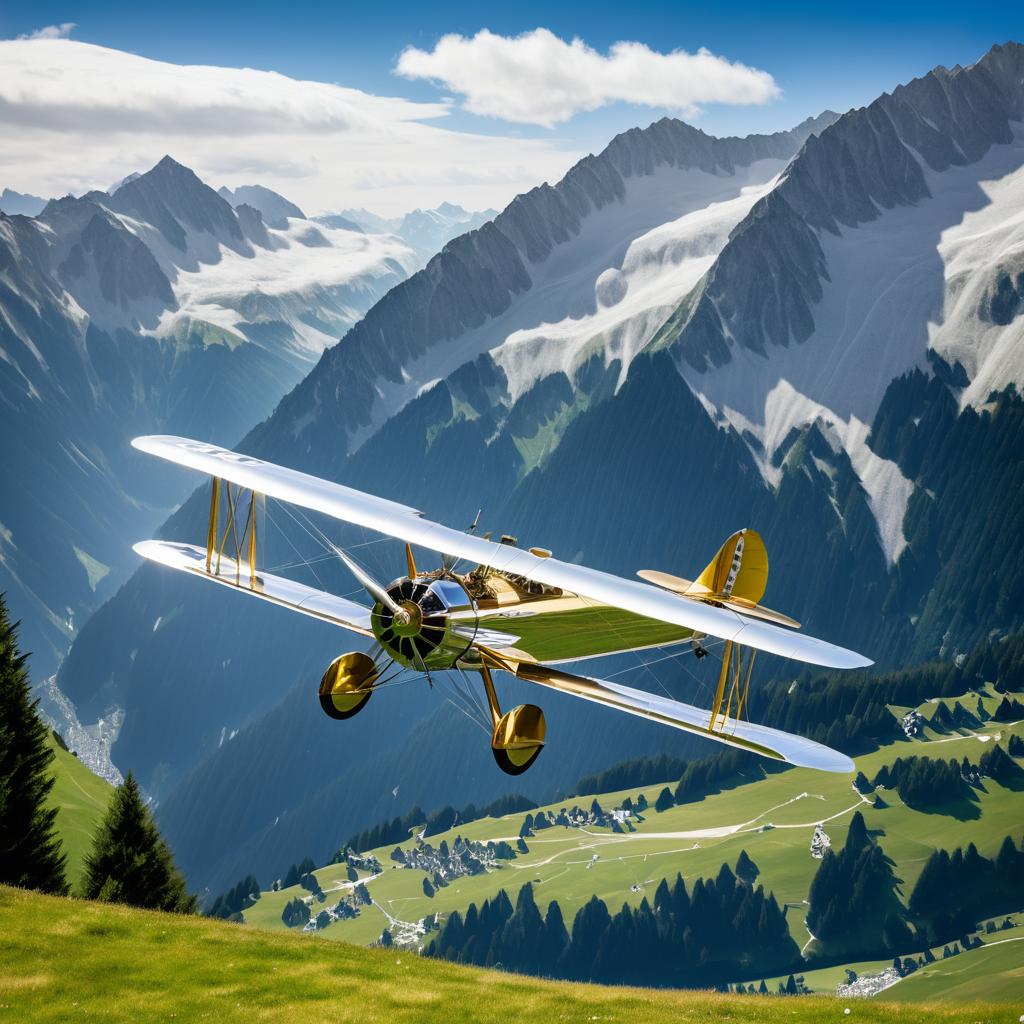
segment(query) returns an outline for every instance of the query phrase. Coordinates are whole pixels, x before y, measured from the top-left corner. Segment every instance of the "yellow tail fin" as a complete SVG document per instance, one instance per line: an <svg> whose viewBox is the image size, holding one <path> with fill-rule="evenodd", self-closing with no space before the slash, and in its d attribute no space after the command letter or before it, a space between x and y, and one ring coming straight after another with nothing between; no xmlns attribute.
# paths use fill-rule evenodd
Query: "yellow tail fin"
<svg viewBox="0 0 1024 1024"><path fill-rule="evenodd" d="M766 590L768 575L768 556L762 537L755 530L743 529L728 538L695 582L656 570L638 570L637 575L648 582L672 591L685 598L716 604L781 625L798 628L800 624L795 620L781 613L762 607L759 603Z"/></svg>
<svg viewBox="0 0 1024 1024"><path fill-rule="evenodd" d="M743 529L730 536L695 582L691 592L718 598L731 598L757 605L766 591L768 575L768 555L762 538L755 530Z"/></svg>

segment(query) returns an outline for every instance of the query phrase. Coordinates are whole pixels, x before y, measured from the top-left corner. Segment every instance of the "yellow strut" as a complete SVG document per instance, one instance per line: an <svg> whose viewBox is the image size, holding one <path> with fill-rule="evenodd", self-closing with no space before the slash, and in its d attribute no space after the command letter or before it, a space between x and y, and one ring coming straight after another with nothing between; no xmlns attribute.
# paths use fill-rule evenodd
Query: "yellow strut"
<svg viewBox="0 0 1024 1024"><path fill-rule="evenodd" d="M494 728L496 728L502 717L490 670L485 661L480 668L483 679Z"/></svg>
<svg viewBox="0 0 1024 1024"><path fill-rule="evenodd" d="M207 541L206 572L210 572L213 553L216 545L219 508L219 501L220 479L213 476L212 481L209 523Z"/></svg>
<svg viewBox="0 0 1024 1024"><path fill-rule="evenodd" d="M733 705L735 700L735 721L742 717L749 698L749 690L756 650L750 650L745 671L742 661L741 647L731 641L727 641L723 653L723 658L707 731L715 731L724 701L725 707L720 726L724 727L733 713Z"/></svg>
<svg viewBox="0 0 1024 1024"><path fill-rule="evenodd" d="M713 732L725 693L725 688L732 660L733 641L726 641L723 652L722 663L711 710L711 716L709 721L708 730Z"/></svg>
<svg viewBox="0 0 1024 1024"><path fill-rule="evenodd" d="M256 572L257 528L257 492L252 489L246 520L240 538L237 530L236 511L243 497L243 489L239 488L238 495L233 495L230 482L224 481L227 501L227 515L224 531L219 537L220 478L213 478L207 541L206 571L219 575L221 562L229 535L232 537L235 554L236 574L236 585L241 585L241 559L242 549L248 540L249 586L255 590L258 582ZM216 563L213 567L213 558L216 553Z"/></svg>
<svg viewBox="0 0 1024 1024"><path fill-rule="evenodd" d="M256 493L253 489L251 493L250 510L249 516L251 523L251 528L249 544L250 588L255 590L256 586L256 557L257 535L257 524Z"/></svg>

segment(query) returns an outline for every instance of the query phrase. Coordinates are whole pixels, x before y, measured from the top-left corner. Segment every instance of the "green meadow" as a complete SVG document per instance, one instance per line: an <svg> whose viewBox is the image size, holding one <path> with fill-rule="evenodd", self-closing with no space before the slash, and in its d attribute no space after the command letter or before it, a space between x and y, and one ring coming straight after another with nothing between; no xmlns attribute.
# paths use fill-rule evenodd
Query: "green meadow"
<svg viewBox="0 0 1024 1024"><path fill-rule="evenodd" d="M392 919L413 923L431 913L446 914L487 898L503 887L513 897L523 883L532 881L539 906L557 899L567 921L595 893L614 911L625 902L635 904L652 895L660 879L680 873L689 881L716 874L723 861L732 865L744 848L761 870L759 881L786 905L790 931L800 948L812 949L804 921L808 889L819 862L810 856L809 847L815 824L822 823L834 846L843 845L850 816L858 809L895 865L906 897L934 848L976 845L982 854L993 856L1006 835L1020 833L1024 807L1022 794L987 778L975 801L927 813L904 806L894 791L883 791L886 808L878 809L853 789L851 777L795 768L657 814L652 808L662 785L596 796L606 810L643 792L651 806L633 832L618 834L607 829L551 827L526 840L530 852L487 874L457 879L428 899L422 891L425 872L397 867L390 858L391 846L372 851L384 867L380 876L367 882L375 905L364 908L358 918L332 923L320 933L325 938L367 944L376 941ZM975 761L995 742L1024 731L1024 724L993 724L983 729L940 735L927 730L923 739L893 743L857 758L857 768L871 778L884 765L913 753ZM428 839L431 846L463 836L480 841L517 838L524 814L479 820ZM296 886L277 892L267 892L244 915L247 924L285 930L281 915L285 904L297 896L309 899L309 892ZM327 899L310 901L312 910L332 905L348 888L343 867L329 864L315 873ZM550 805L545 811L578 804L589 807L593 794ZM1000 698L988 690L983 701L991 711Z"/></svg>
<svg viewBox="0 0 1024 1024"><path fill-rule="evenodd" d="M47 801L49 806L59 808L56 823L67 859L66 877L74 890L81 876L84 860L91 847L93 835L107 807L113 788L109 783L96 775L71 754L60 747L51 737L48 741L56 756L52 765L55 777L55 783Z"/></svg>
<svg viewBox="0 0 1024 1024"><path fill-rule="evenodd" d="M846 1021L856 1024L942 1024L967 1021L989 1024L1016 1021L1020 1009L975 997L965 1004L843 1002L831 997L767 998L552 982L430 960L396 950L369 949L314 936L290 935L191 916L169 915L0 887L0 1019L23 1024L63 1024L70 1020L93 1020L111 1024L182 1021L263 1022L270 1024L400 1024L425 1021L536 1024L601 1021L622 1024L753 1022L764 1024Z"/></svg>

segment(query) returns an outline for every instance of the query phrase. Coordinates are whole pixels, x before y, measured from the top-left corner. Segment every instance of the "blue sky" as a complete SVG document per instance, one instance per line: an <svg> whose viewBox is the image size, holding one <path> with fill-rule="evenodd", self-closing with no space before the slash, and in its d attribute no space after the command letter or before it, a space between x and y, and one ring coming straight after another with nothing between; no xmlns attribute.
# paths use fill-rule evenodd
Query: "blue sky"
<svg viewBox="0 0 1024 1024"><path fill-rule="evenodd" d="M46 26L74 22L73 39L172 63L272 70L296 78L330 82L375 94L433 103L452 92L434 82L397 77L393 72L398 56L410 45L429 52L445 32L471 36L483 27L507 37L543 26L566 41L576 36L603 55L618 40L637 41L660 53L706 47L716 56L768 72L781 94L760 104L703 104L686 119L717 135L782 130L828 107L840 111L868 102L881 92L941 64L971 63L994 43L1024 38L1024 5L1006 3L832 4L681 3L553 4L408 3L402 2L345 4L285 3L212 4L185 0L171 4L8 2L0 7L0 38L11 39ZM453 131L535 140L572 156L602 148L614 134L629 127L647 124L670 109L615 101L594 110L583 110L551 127L468 113L456 99L442 126Z"/></svg>

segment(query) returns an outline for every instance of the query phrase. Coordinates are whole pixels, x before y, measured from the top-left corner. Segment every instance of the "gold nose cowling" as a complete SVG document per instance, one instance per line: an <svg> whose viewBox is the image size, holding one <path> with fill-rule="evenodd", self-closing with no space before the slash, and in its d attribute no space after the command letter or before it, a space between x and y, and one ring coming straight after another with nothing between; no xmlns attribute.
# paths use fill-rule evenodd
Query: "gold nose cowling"
<svg viewBox="0 0 1024 1024"><path fill-rule="evenodd" d="M535 705L520 705L503 714L495 726L492 741L492 752L498 766L507 774L516 775L524 773L535 761L543 748L546 734L546 726L543 711Z"/></svg>
<svg viewBox="0 0 1024 1024"><path fill-rule="evenodd" d="M331 663L320 682L319 695L321 706L326 714L333 719L340 720L351 718L363 708L369 699L378 675L375 663L366 653L352 652L341 655Z"/></svg>

